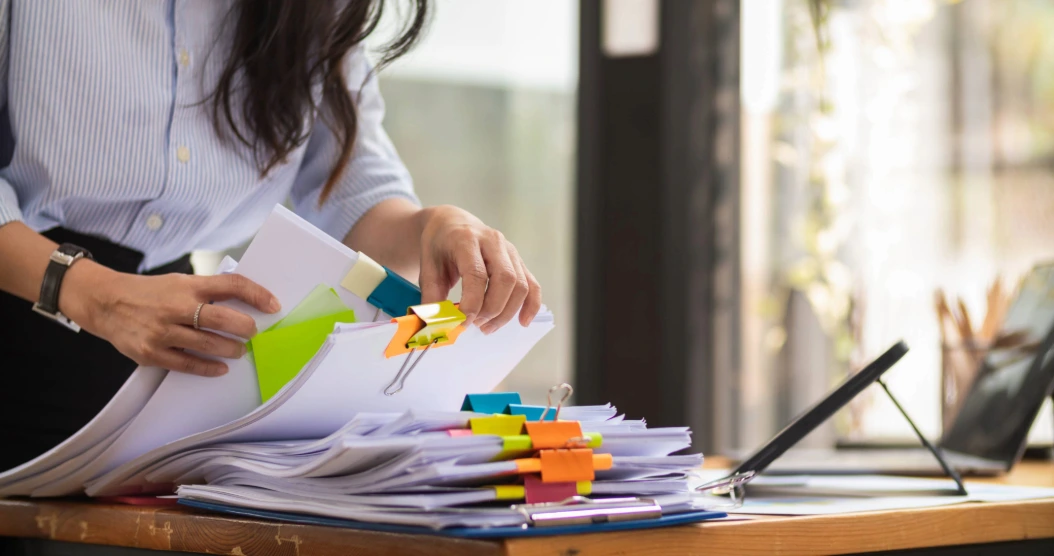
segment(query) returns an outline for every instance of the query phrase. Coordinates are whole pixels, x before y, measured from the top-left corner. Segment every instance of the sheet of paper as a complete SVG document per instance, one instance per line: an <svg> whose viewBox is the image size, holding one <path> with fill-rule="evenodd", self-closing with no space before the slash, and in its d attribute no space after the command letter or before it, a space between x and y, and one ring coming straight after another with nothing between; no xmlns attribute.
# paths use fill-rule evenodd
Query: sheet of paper
<svg viewBox="0 0 1054 556"><path fill-rule="evenodd" d="M151 367L139 367L132 374L106 406L87 424L75 434L47 452L31 461L0 474L0 487L3 487L1 495L29 495L29 489L21 488L18 483L23 480L47 471L86 452L103 443L115 432L125 427L148 402L159 386L166 375L167 371Z"/></svg>
<svg viewBox="0 0 1054 556"><path fill-rule="evenodd" d="M336 313L297 322L288 323L284 320L274 329L258 334L251 342L259 385L261 400L264 403L296 376L318 351L337 323L355 323L355 314L353 310L346 309Z"/></svg>
<svg viewBox="0 0 1054 556"><path fill-rule="evenodd" d="M221 377L203 377L177 372L168 373L154 394L138 413L124 433L85 470L88 479L98 477L139 456L178 439L229 423L251 412L260 405L259 388L253 362L246 356L236 360L225 360L230 371ZM246 313L256 321L258 330L264 330L280 320L321 283L337 285L358 258L355 252L316 229L283 207L276 205L239 262L236 271L263 286L278 298L284 309L272 315L262 313L238 301L226 301L217 303ZM362 315L372 315L375 311L371 304L338 287L339 296L346 306ZM79 477L58 481L49 490L58 494L74 494L82 490L84 482Z"/></svg>
<svg viewBox="0 0 1054 556"><path fill-rule="evenodd" d="M727 512L734 513L769 515L818 515L940 506L971 502L993 502L1050 498L1054 498L1054 488L1049 488L967 483L968 495L932 495L933 490L955 488L951 479L940 479L882 476L786 476L782 477L759 477L760 486L752 491L748 488L743 507Z"/></svg>

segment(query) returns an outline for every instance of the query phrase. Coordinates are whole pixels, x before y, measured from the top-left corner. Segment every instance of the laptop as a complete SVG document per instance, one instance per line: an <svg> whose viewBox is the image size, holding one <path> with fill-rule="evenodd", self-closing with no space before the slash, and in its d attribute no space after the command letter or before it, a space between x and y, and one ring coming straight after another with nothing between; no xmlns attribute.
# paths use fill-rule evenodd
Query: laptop
<svg viewBox="0 0 1054 556"><path fill-rule="evenodd" d="M983 361L978 376L954 421L938 443L938 448L950 466L963 475L986 476L1003 474L1019 461L1027 446L1028 433L1045 400L1054 393L1054 262L1034 267L1025 279L1008 312L1003 328L1004 333L1019 332L1020 341L1011 346L991 350ZM933 453L922 447L911 449L794 450L790 448L864 388L846 388L856 378L866 386L878 380L889 366L878 365L888 353L857 374L796 420L762 448L744 460L736 471L785 475L855 474L946 475Z"/></svg>

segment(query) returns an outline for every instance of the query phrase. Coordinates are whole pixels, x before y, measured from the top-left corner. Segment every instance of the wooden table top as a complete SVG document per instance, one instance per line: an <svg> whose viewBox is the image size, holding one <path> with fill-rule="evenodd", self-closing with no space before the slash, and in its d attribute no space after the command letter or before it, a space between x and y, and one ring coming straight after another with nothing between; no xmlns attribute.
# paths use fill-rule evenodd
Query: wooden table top
<svg viewBox="0 0 1054 556"><path fill-rule="evenodd" d="M59 500L0 500L0 535L166 550L239 555L290 555L301 556L347 554L362 550L372 554L489 555L609 554L629 551L642 554L697 554L705 547L706 554L841 554L1046 538L1054 538L1054 499L1010 503L960 504L954 506L828 516L788 517L738 517L692 525L639 531L543 537L497 541L449 539L431 536L382 533L330 527L291 524L211 514L177 507L148 507ZM1054 486L1054 463L1023 462L1006 478L973 481L1035 486Z"/></svg>

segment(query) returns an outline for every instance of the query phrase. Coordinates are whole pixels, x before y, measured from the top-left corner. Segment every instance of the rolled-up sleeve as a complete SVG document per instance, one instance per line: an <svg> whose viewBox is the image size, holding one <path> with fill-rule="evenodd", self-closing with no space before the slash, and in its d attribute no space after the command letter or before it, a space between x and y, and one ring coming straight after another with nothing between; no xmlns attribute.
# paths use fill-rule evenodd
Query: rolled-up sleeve
<svg viewBox="0 0 1054 556"><path fill-rule="evenodd" d="M9 58L9 27L10 15L9 0L0 0L0 113L7 108L7 89ZM7 180L0 176L0 226L15 221L19 221L23 219L15 189ZM6 152L11 145L0 145L0 152ZM0 141L11 141L11 137L0 136Z"/></svg>
<svg viewBox="0 0 1054 556"><path fill-rule="evenodd" d="M346 65L346 79L356 106L357 116L357 132L351 157L334 188L320 208L319 196L339 156L339 145L334 135L322 118L317 118L297 177L291 192L291 198L295 212L336 239L343 240L357 220L378 203L391 198L402 198L421 205L414 192L411 177L382 126L384 107L376 77L362 49L358 48L350 53Z"/></svg>

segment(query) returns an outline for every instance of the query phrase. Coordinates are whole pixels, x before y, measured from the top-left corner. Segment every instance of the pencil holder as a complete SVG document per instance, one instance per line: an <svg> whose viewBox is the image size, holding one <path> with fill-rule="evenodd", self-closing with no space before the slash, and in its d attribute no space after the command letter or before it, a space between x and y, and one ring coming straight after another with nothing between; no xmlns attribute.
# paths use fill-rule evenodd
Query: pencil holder
<svg viewBox="0 0 1054 556"><path fill-rule="evenodd" d="M943 343L941 351L941 411L942 431L948 431L972 386L977 377L982 362L987 354L989 347L988 343L968 341L957 344Z"/></svg>

